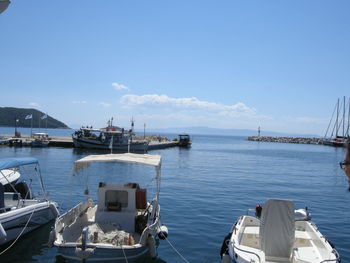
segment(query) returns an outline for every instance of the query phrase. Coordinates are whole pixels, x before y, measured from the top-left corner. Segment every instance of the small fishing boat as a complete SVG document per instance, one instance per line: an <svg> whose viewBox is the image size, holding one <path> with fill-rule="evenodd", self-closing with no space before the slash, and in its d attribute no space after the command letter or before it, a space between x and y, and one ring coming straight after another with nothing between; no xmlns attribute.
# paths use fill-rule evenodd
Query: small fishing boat
<svg viewBox="0 0 350 263"><path fill-rule="evenodd" d="M192 143L191 139L190 138L189 134L182 133L184 134L179 134L179 138L178 145L180 147L190 147Z"/></svg>
<svg viewBox="0 0 350 263"><path fill-rule="evenodd" d="M37 158L28 157L26 158L8 158L0 159L0 245L16 240L22 235L31 231L43 225L56 218L59 214L58 208L56 203L48 199L48 195L44 188L43 181L41 176L39 164ZM33 172L29 172L27 168L24 170L29 173L24 172L23 166L29 166L33 166ZM37 196L33 195L38 192Z"/></svg>
<svg viewBox="0 0 350 263"><path fill-rule="evenodd" d="M113 126L113 118L108 123L107 127L99 129L94 129L91 127L83 127L76 131L72 136L74 147L78 148L99 149L104 150L108 150L121 153L124 152L133 152L146 153L148 148L148 142L143 140L133 140L134 133L133 128L134 125L132 120L132 128L129 130L124 129L117 126Z"/></svg>
<svg viewBox="0 0 350 263"><path fill-rule="evenodd" d="M47 133L33 133L32 138L34 139L31 142L30 146L33 147L47 147L49 144L49 137Z"/></svg>
<svg viewBox="0 0 350 263"><path fill-rule="evenodd" d="M241 216L231 229L228 235L224 239L220 253L223 262L246 263L256 262L257 263L323 263L327 262L340 263L340 257L336 250L328 240L319 231L313 222L307 209L302 209L294 210L294 203L288 200L268 199L263 206L257 206L256 209L255 217L247 215Z"/></svg>
<svg viewBox="0 0 350 263"><path fill-rule="evenodd" d="M56 220L54 229L51 233L51 239L54 240L53 245L58 248L58 254L66 259L75 261L132 262L144 256L155 258L157 253L158 240L167 238L168 229L160 223L160 207L159 202L160 180L161 157L157 155L124 153L124 154L90 155L75 162L75 172L96 162L108 162L129 163L152 166L156 168L156 189L154 198L148 203L146 196L147 190L140 187L138 183L114 184L103 182L99 183L97 196L98 200L96 204L90 199L75 206Z"/></svg>

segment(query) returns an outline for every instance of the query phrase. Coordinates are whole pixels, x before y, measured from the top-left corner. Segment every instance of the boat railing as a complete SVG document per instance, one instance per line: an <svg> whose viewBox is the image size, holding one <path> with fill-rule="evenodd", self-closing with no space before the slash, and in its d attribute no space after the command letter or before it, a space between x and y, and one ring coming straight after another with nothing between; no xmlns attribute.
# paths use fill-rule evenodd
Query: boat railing
<svg viewBox="0 0 350 263"><path fill-rule="evenodd" d="M259 261L259 263L261 262L260 256L256 253L251 251L240 248L237 246L236 245L234 241L229 241L229 244L232 244L233 248L245 253L251 254L257 257Z"/></svg>
<svg viewBox="0 0 350 263"><path fill-rule="evenodd" d="M159 205L156 199L153 199L151 203L147 209L149 213L149 208L152 207L152 208L153 209L151 210L155 209L154 214L153 211L151 213L151 214L149 217L149 221L152 223L146 227L143 231L140 237L140 241L143 240L144 237L149 230L156 229L156 228L159 223L160 206Z"/></svg>

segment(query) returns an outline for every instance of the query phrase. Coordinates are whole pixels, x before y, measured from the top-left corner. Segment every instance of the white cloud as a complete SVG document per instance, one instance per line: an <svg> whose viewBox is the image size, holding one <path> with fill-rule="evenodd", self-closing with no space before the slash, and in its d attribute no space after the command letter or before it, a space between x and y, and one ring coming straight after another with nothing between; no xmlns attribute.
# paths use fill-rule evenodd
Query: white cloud
<svg viewBox="0 0 350 263"><path fill-rule="evenodd" d="M40 105L39 104L35 102L33 102L29 103L30 106L35 107L40 107Z"/></svg>
<svg viewBox="0 0 350 263"><path fill-rule="evenodd" d="M115 90L129 90L129 88L122 84L121 84L114 82L113 81L112 86Z"/></svg>
<svg viewBox="0 0 350 263"><path fill-rule="evenodd" d="M86 104L87 102L83 100L76 100L71 102L74 104Z"/></svg>
<svg viewBox="0 0 350 263"><path fill-rule="evenodd" d="M109 107L112 105L110 103L102 102L101 102L98 104L104 107Z"/></svg>
<svg viewBox="0 0 350 263"><path fill-rule="evenodd" d="M245 116L252 116L252 117L256 115L256 109L248 106L241 102L231 105L226 105L214 102L202 101L195 97L187 98L172 98L166 95L149 94L140 96L138 95L129 94L122 96L120 101L123 106L127 108L142 106L150 106L155 107L159 106L163 108L163 109L167 108L169 109L174 108L182 110L199 110L209 112L216 113L223 116L225 115L234 117Z"/></svg>

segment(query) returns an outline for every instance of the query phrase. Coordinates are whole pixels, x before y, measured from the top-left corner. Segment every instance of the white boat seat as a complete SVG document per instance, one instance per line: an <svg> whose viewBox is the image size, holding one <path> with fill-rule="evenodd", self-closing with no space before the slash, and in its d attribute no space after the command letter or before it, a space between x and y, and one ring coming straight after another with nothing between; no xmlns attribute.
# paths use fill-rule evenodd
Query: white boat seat
<svg viewBox="0 0 350 263"><path fill-rule="evenodd" d="M259 227L257 226L246 226L244 229L243 233L246 234L253 234L258 236L259 234Z"/></svg>
<svg viewBox="0 0 350 263"><path fill-rule="evenodd" d="M262 211L259 233L260 243L262 251L265 253L266 259L271 258L276 258L289 259L291 255L295 239L295 226L294 203L288 200L270 199L265 202Z"/></svg>
<svg viewBox="0 0 350 263"><path fill-rule="evenodd" d="M301 247L294 249L293 253L294 259L297 262L303 262L307 263L312 262L321 262L322 260L322 258L319 253L317 249L314 248L316 247L310 246L308 247Z"/></svg>

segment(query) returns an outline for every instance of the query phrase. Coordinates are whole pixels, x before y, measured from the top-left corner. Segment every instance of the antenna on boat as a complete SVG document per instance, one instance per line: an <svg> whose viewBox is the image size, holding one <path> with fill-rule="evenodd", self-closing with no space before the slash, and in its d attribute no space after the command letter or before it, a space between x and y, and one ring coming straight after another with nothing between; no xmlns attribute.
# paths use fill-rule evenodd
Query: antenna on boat
<svg viewBox="0 0 350 263"><path fill-rule="evenodd" d="M132 116L131 121L131 132L134 133L134 119Z"/></svg>

